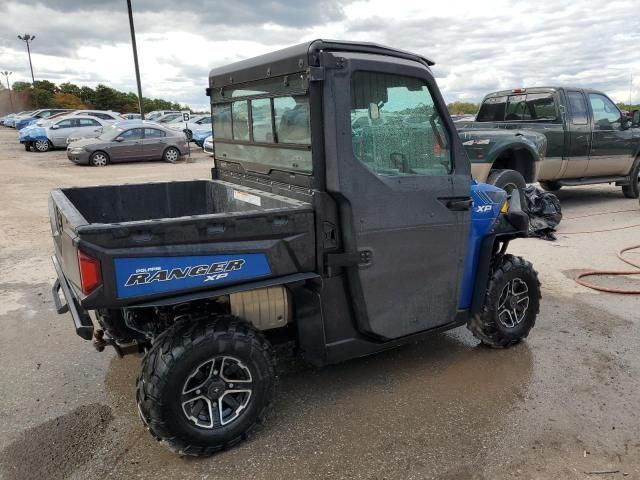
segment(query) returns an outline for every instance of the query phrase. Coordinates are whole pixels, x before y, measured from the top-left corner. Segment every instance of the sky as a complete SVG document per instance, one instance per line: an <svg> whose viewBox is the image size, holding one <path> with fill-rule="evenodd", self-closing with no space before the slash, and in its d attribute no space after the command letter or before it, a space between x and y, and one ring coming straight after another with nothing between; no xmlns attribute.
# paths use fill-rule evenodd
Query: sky
<svg viewBox="0 0 640 480"><path fill-rule="evenodd" d="M210 68L317 38L369 41L415 52L436 61L433 71L446 101L480 101L487 92L520 87L551 85L587 86L605 91L616 101L630 101L640 103L640 0L533 0L523 1L489 0L462 1L388 0L325 0L318 2L287 0L132 0L144 96L186 103L193 108L206 108L208 103L204 93ZM14 71L10 81L30 81L25 45L16 35L27 33L37 36L31 47L35 79L46 79L58 84L68 81L93 87L101 82L123 91L136 91L126 0L0 0L0 70Z"/></svg>

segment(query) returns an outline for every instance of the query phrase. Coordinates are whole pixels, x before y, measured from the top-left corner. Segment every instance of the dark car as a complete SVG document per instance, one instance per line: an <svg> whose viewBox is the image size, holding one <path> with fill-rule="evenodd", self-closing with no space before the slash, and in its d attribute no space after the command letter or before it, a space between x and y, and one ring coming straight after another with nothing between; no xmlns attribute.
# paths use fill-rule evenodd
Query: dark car
<svg viewBox="0 0 640 480"><path fill-rule="evenodd" d="M103 134L96 138L87 138L70 143L67 149L67 155L70 160L76 163L97 166L105 166L112 162L119 162L153 160L162 160L174 162L188 152L186 134L154 124L141 124L114 126L106 130Z"/></svg>

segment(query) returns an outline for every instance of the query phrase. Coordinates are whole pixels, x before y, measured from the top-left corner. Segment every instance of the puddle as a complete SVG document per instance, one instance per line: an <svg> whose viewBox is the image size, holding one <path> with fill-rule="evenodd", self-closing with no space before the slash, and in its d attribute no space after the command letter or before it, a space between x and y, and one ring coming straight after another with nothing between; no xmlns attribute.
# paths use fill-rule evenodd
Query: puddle
<svg viewBox="0 0 640 480"><path fill-rule="evenodd" d="M0 455L0 469L5 480L41 479L51 480L65 480L79 467L86 463L103 443L106 428L113 419L111 409L107 406L99 404L92 404L80 407L62 416L53 419L23 432L19 438L5 448Z"/></svg>

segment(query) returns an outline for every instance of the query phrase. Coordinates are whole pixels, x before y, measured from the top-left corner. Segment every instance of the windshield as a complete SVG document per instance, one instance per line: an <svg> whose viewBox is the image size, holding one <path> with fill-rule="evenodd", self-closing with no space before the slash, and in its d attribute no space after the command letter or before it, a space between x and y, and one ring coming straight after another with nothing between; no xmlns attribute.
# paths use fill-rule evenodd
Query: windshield
<svg viewBox="0 0 640 480"><path fill-rule="evenodd" d="M105 141L111 141L117 137L124 132L124 129L118 127L112 126L104 131L101 135L97 137L99 139Z"/></svg>

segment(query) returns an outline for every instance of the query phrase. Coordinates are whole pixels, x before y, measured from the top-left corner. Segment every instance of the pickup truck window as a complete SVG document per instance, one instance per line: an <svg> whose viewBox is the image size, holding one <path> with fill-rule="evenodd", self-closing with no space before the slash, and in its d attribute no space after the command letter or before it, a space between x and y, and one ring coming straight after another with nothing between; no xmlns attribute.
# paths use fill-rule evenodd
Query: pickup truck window
<svg viewBox="0 0 640 480"><path fill-rule="evenodd" d="M449 174L452 169L449 136L436 109L430 92L425 82L417 78L370 72L357 72L352 75L351 88L351 116L352 144L355 157L378 176L405 176L409 175L440 176Z"/></svg>
<svg viewBox="0 0 640 480"><path fill-rule="evenodd" d="M478 122L519 121L538 121L543 120L552 121L556 121L558 117L556 103L553 93L530 93L507 96L493 97L486 98L481 107L476 120Z"/></svg>
<svg viewBox="0 0 640 480"><path fill-rule="evenodd" d="M603 95L594 93L590 93L589 98L593 113L594 123L595 128L602 130L614 130L614 124L619 124L621 119L621 114L620 112L613 102Z"/></svg>
<svg viewBox="0 0 640 480"><path fill-rule="evenodd" d="M285 97L278 97L273 99L274 111L277 139L278 143L305 144L310 144L311 139L309 106L307 97L299 96L289 96Z"/></svg>
<svg viewBox="0 0 640 480"><path fill-rule="evenodd" d="M231 112L231 104L220 104L212 107L212 114L215 125L215 134L216 138L225 139L232 139Z"/></svg>
<svg viewBox="0 0 640 480"><path fill-rule="evenodd" d="M581 92L575 91L571 91L566 93L569 101L569 106L571 117L571 123L575 125L586 125L588 122L588 115L587 106L584 97Z"/></svg>
<svg viewBox="0 0 640 480"><path fill-rule="evenodd" d="M506 104L507 100L507 96L503 96L499 97L492 97L485 99L478 113L476 120L478 122L488 122L503 121L505 117Z"/></svg>
<svg viewBox="0 0 640 480"><path fill-rule="evenodd" d="M271 99L267 98L262 99L256 99L251 101L252 109L252 126L254 142L258 142L273 143L274 140L271 107Z"/></svg>
<svg viewBox="0 0 640 480"><path fill-rule="evenodd" d="M249 140L249 128L248 105L248 101L237 101L232 103L232 110L233 138L235 140Z"/></svg>

